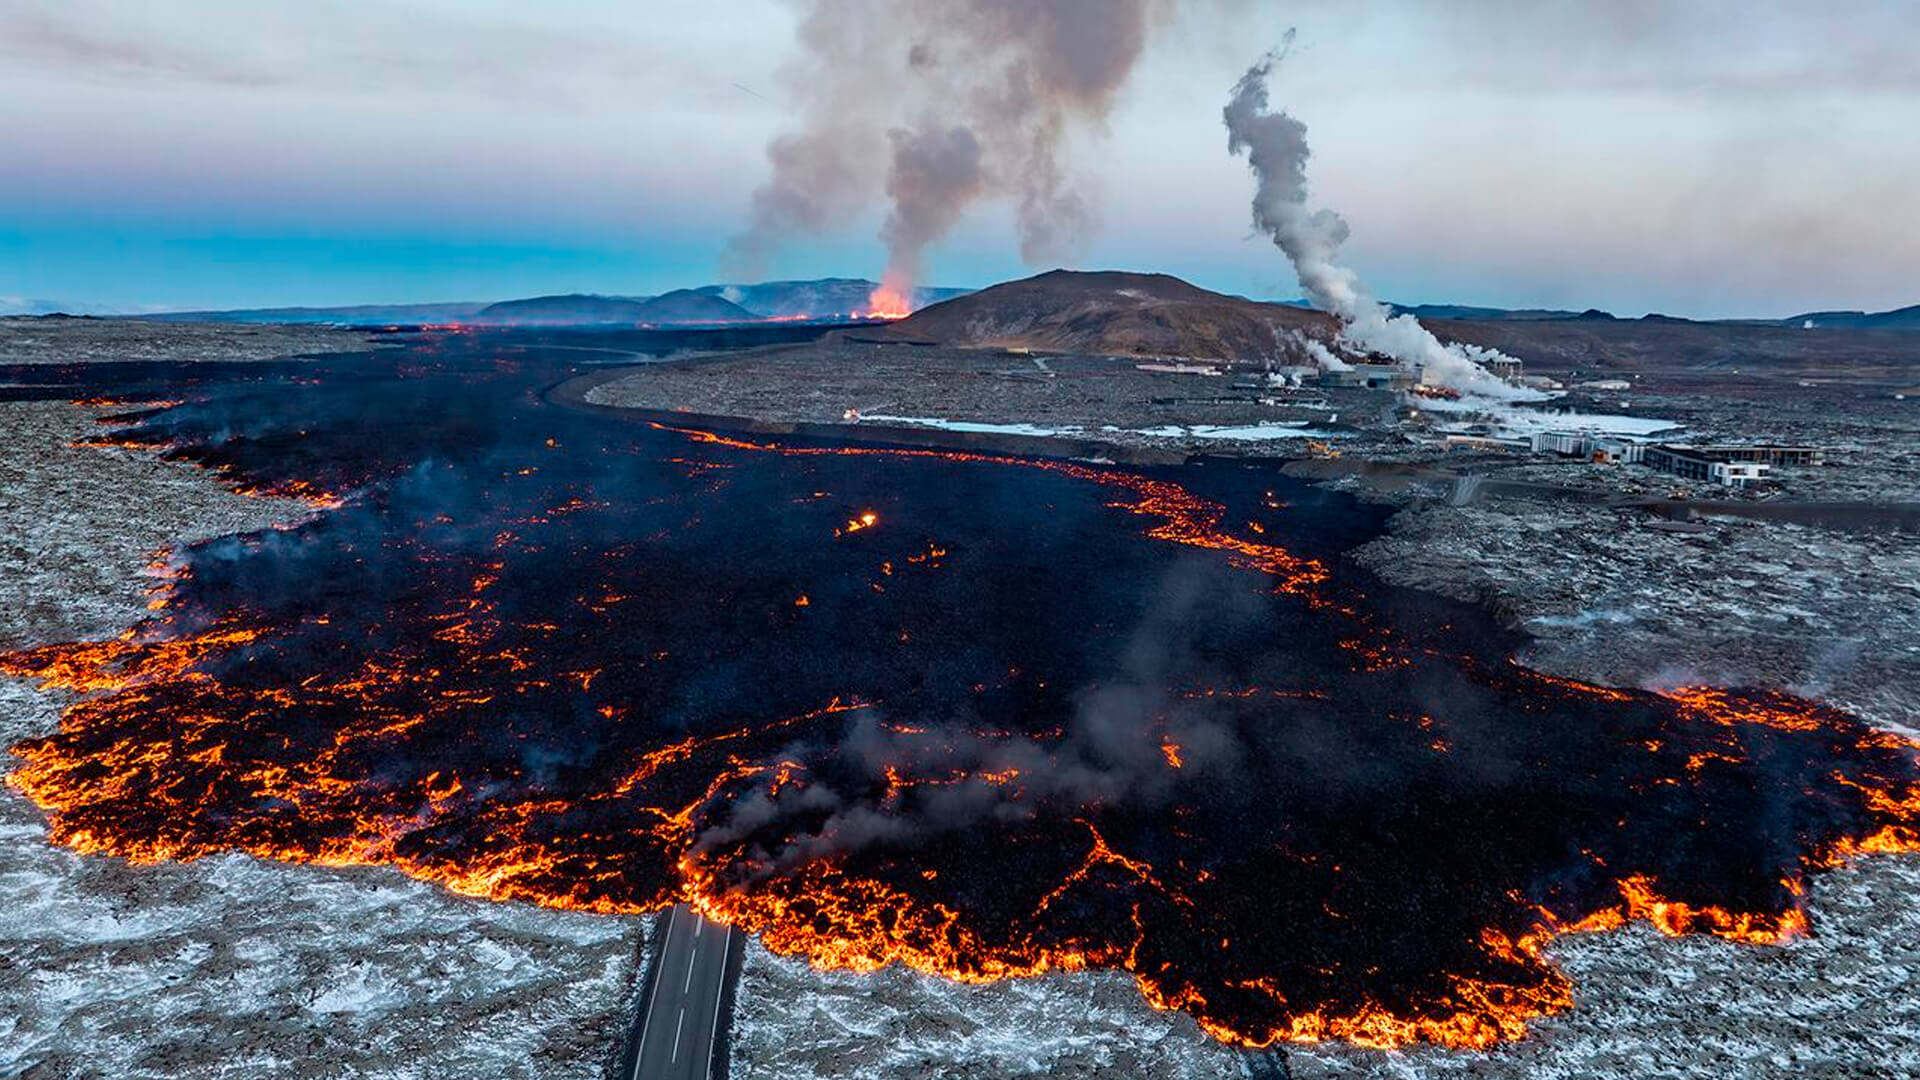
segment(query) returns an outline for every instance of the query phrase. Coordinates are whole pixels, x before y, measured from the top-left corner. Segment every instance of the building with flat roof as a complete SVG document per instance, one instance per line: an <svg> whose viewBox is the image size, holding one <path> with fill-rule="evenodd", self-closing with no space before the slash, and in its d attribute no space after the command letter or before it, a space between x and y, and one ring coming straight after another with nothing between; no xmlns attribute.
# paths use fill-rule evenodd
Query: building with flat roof
<svg viewBox="0 0 1920 1080"><path fill-rule="evenodd" d="M1643 463L1651 467L1683 478L1715 483L1727 486L1741 486L1765 479L1773 466L1780 464L1824 464L1824 452L1813 447L1753 446L1716 446L1658 445L1644 450Z"/></svg>
<svg viewBox="0 0 1920 1080"><path fill-rule="evenodd" d="M1412 388L1417 380L1413 372L1397 365L1357 364L1346 369L1325 371L1320 374L1318 382L1323 386L1348 387L1363 387L1373 389L1404 390Z"/></svg>

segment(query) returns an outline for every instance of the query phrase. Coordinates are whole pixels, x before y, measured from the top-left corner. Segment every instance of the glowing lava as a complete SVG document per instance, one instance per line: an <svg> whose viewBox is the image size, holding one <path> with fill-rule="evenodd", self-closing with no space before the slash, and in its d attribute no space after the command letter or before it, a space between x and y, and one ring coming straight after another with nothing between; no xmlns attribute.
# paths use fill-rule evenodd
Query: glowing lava
<svg viewBox="0 0 1920 1080"><path fill-rule="evenodd" d="M1522 1036L1532 1018L1571 1007L1572 985L1543 952L1554 936L1644 921L1661 931L1770 945L1813 931L1803 905L1808 874L1861 854L1920 850L1920 747L1828 707L1773 692L1699 687L1664 696L1551 677L1504 660L1523 642L1474 608L1381 585L1339 557L1379 529L1378 512L1261 470L1216 464L1150 472L931 449L789 443L604 421L554 409L530 391L566 373L464 334L402 351L385 370L314 360L300 389L239 385L151 417L111 438L202 463L245 489L310 496L317 513L295 527L206 542L167 558L149 622L113 641L48 646L0 657L0 670L76 695L54 734L20 743L11 783L45 810L54 841L142 862L234 851L324 865L384 864L469 895L620 914L685 900L819 965L865 971L896 963L967 983L1093 967L1127 971L1154 1006L1187 1010L1217 1039L1482 1046Z"/></svg>

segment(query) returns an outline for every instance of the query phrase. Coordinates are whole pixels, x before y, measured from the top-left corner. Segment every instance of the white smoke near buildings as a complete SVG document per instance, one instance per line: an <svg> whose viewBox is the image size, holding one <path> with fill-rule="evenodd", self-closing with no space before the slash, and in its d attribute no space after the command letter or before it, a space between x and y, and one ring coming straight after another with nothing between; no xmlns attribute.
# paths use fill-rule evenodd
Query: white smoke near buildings
<svg viewBox="0 0 1920 1080"><path fill-rule="evenodd" d="M1074 136L1100 133L1153 31L1170 17L1176 0L792 0L799 6L802 58L788 79L800 107L799 130L780 136L767 148L773 174L754 196L749 227L730 242L724 261L729 272L758 278L776 250L798 237L848 224L883 190L891 209L882 231L889 262L875 304L903 310L926 271L926 254L979 200L1005 197L1014 207L1023 257L1029 264L1066 259L1082 245L1098 222L1094 205L1065 162Z"/></svg>
<svg viewBox="0 0 1920 1080"><path fill-rule="evenodd" d="M1253 221L1289 258L1310 301L1342 322L1342 341L1356 350L1386 355L1422 370L1424 380L1479 397L1506 400L1537 399L1540 394L1511 385L1487 372L1480 363L1500 354L1473 346L1443 344L1411 315L1395 315L1372 294L1356 272L1334 261L1350 230L1341 216L1327 209L1309 210L1306 166L1310 156L1305 124L1286 113L1270 111L1267 80L1284 54L1284 48L1264 56L1241 79L1223 113L1231 154L1245 153L1258 185L1253 202Z"/></svg>
<svg viewBox="0 0 1920 1080"><path fill-rule="evenodd" d="M1303 353L1313 361L1315 365L1326 371L1342 371L1351 369L1352 365L1337 355L1326 345L1312 336L1295 331L1289 331L1287 339L1298 351Z"/></svg>

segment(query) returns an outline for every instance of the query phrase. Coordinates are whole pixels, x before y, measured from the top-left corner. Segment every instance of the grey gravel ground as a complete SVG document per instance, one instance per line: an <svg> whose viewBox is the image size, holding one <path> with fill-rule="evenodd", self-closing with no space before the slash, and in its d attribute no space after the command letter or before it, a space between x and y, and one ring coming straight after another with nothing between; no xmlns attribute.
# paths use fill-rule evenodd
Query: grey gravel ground
<svg viewBox="0 0 1920 1080"><path fill-rule="evenodd" d="M0 319L0 364L165 360L171 362L203 360L252 361L276 359L292 355L364 350L366 335L318 327L271 325L243 326L191 323L158 323L121 319L10 317Z"/></svg>
<svg viewBox="0 0 1920 1080"><path fill-rule="evenodd" d="M994 350L828 342L650 364L589 392L587 400L604 405L752 417L778 421L841 422L847 409L857 409L871 423L899 425L902 419L994 424L1019 423L1122 445L1228 452L1300 440L1290 435L1255 440L1196 437L1191 430L1293 422L1350 442L1370 442L1376 437L1340 422L1391 410L1392 399L1383 392L1357 390L1288 392L1244 386L1265 379L1258 366L1217 375L1141 371L1136 358L1023 354ZM1287 404L1261 404L1262 397Z"/></svg>
<svg viewBox="0 0 1920 1080"><path fill-rule="evenodd" d="M601 1077L632 1012L644 923L464 899L385 870L341 871L264 862L241 856L138 868L49 846L39 811L10 788L0 792L0 1077L73 1078L568 1077ZM147 453L69 447L71 441L95 430L92 411L63 403L0 404L0 649L41 642L112 636L142 616L145 602L143 567L166 544L268 525L307 512L300 503L232 496L195 469L160 463ZM49 730L57 723L58 702L19 681L0 679L0 745Z"/></svg>

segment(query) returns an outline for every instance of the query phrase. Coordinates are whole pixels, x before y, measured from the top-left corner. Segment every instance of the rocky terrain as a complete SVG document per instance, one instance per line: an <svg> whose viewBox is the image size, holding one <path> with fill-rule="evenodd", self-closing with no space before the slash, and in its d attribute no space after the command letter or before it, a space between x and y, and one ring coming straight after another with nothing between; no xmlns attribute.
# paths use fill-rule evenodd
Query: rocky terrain
<svg viewBox="0 0 1920 1080"><path fill-rule="evenodd" d="M383 870L345 871L271 863L240 856L139 868L50 846L39 810L8 788L0 798L0 1076L31 1078L393 1077L497 1076L594 1078L607 1071L637 994L644 923L470 900ZM113 636L146 610L144 567L166 545L269 525L308 512L304 503L233 496L200 471L159 462L149 453L72 447L71 441L96 432L95 410L60 402L8 402L0 411L0 650L47 641ZM54 324L0 322L0 361L191 355L267 358L285 351L364 348L358 335L172 327L132 334L114 324L61 320ZM0 680L0 745L48 731L57 723L59 702L20 681Z"/></svg>
<svg viewBox="0 0 1920 1080"><path fill-rule="evenodd" d="M833 340L650 364L590 390L588 401L609 406L839 424L853 408L865 426L952 427L978 431L1069 436L1120 446L1160 447L1198 452L1242 452L1276 441L1298 444L1304 438L1370 441L1372 436L1349 421L1389 413L1395 402L1383 392L1355 389L1293 391L1268 387L1261 369L1221 375L1141 370L1135 358L1077 354L1030 354L999 349L917 346L868 340L850 332Z"/></svg>
<svg viewBox="0 0 1920 1080"><path fill-rule="evenodd" d="M0 318L0 364L44 364L113 361L258 361L305 354L362 350L368 346L363 336L312 326L231 326L197 323L154 324L136 320L40 316Z"/></svg>

